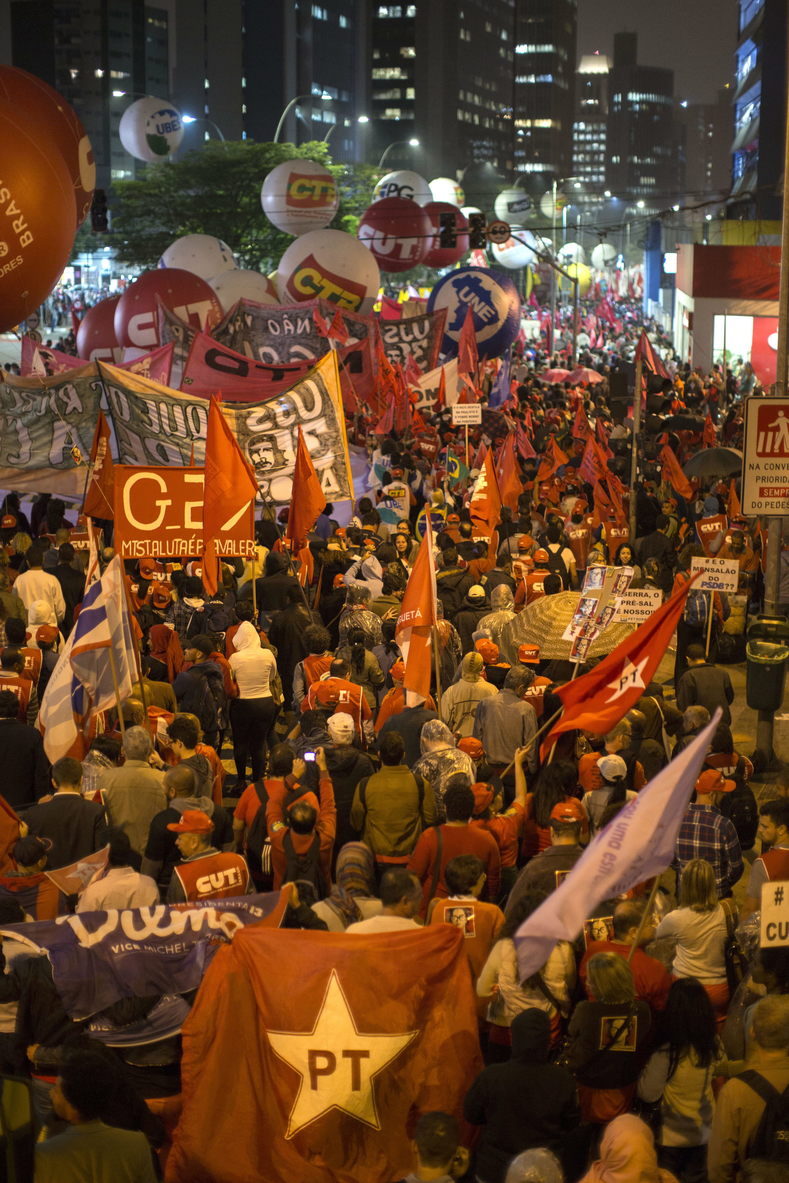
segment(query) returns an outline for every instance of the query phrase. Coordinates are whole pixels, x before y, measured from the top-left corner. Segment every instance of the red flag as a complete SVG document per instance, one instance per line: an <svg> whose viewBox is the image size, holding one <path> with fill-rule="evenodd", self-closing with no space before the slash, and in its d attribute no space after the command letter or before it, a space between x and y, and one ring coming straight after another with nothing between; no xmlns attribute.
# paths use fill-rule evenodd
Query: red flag
<svg viewBox="0 0 789 1183"><path fill-rule="evenodd" d="M594 486L601 480L606 480L610 474L603 451L599 445L593 438L589 438L586 443L584 451L578 472L585 482Z"/></svg>
<svg viewBox="0 0 789 1183"><path fill-rule="evenodd" d="M635 361L641 359L645 367L653 373L665 378L669 377L661 359L655 352L644 328L641 333L635 352Z"/></svg>
<svg viewBox="0 0 789 1183"><path fill-rule="evenodd" d="M523 488L517 456L515 433L510 433L504 441L500 451L496 468L496 474L502 503L516 509L518 496L523 492Z"/></svg>
<svg viewBox="0 0 789 1183"><path fill-rule="evenodd" d="M579 401L571 434L574 439L588 440L592 438L594 434L589 423L582 401Z"/></svg>
<svg viewBox="0 0 789 1183"><path fill-rule="evenodd" d="M526 432L524 419L524 427L520 423L516 423L515 432L515 437L517 449L521 456L525 460L536 459L537 455L529 438Z"/></svg>
<svg viewBox="0 0 789 1183"><path fill-rule="evenodd" d="M349 340L349 333L339 308L337 308L328 331L328 336L332 338L341 344L347 344Z"/></svg>
<svg viewBox="0 0 789 1183"><path fill-rule="evenodd" d="M323 337L328 338L331 331L329 323L323 316L319 310L316 307L313 311L313 320L318 333Z"/></svg>
<svg viewBox="0 0 789 1183"><path fill-rule="evenodd" d="M432 630L437 621L436 602L436 581L433 554L432 529L427 518L425 532L404 592L395 631L395 641L402 651L405 668L403 683L406 693L406 705L410 706L426 700L430 693L432 642Z"/></svg>
<svg viewBox="0 0 789 1183"><path fill-rule="evenodd" d="M482 1065L477 1034L476 1009L462 933L454 925L440 924L432 927L375 935L277 931L254 925L241 930L213 958L183 1029L182 1110L167 1167L169 1183L220 1183L228 1178L229 1147L234 1179L291 1180L295 1183L327 1183L331 1180L375 1183L408 1175L414 1163L409 1131L414 1114L442 1110L461 1118L464 1096ZM268 967L286 963L292 976L286 990Z"/></svg>
<svg viewBox="0 0 789 1183"><path fill-rule="evenodd" d="M737 493L735 480L733 477L730 482L727 500L727 509L730 520L734 520L739 519L741 512L741 505L739 497Z"/></svg>
<svg viewBox="0 0 789 1183"><path fill-rule="evenodd" d="M440 369L440 375L439 384L436 392L434 404L434 410L447 407L446 394L446 378L444 365Z"/></svg>
<svg viewBox="0 0 789 1183"><path fill-rule="evenodd" d="M457 366L458 374L475 374L478 367L478 352L473 313L470 306L467 306L465 318L461 329L458 346L458 361Z"/></svg>
<svg viewBox="0 0 789 1183"><path fill-rule="evenodd" d="M81 323L81 319L73 308L70 311L72 331L76 338Z"/></svg>
<svg viewBox="0 0 789 1183"><path fill-rule="evenodd" d="M705 554L708 557L713 557L718 551L723 543L725 534L729 524L725 513L699 519L696 523L696 532Z"/></svg>
<svg viewBox="0 0 789 1183"><path fill-rule="evenodd" d="M405 361L404 372L406 379L410 385L418 385L421 380L423 375L413 355L409 353Z"/></svg>
<svg viewBox="0 0 789 1183"><path fill-rule="evenodd" d="M480 534L489 539L489 551L494 549L497 536L496 528L500 519L502 500L497 481L491 452L488 450L473 489L468 507L472 525L478 529Z"/></svg>
<svg viewBox="0 0 789 1183"><path fill-rule="evenodd" d="M664 655L683 610L690 588L697 575L683 585L620 645L588 673L561 687L556 691L564 706L564 714L544 739L542 747L544 759L561 733L576 729L586 730L597 735L604 734L611 730L637 702L652 679Z"/></svg>
<svg viewBox="0 0 789 1183"><path fill-rule="evenodd" d="M112 520L114 516L113 504L114 488L114 469L110 446L110 429L104 414L100 409L98 415L90 455L89 474L82 511L85 516Z"/></svg>
<svg viewBox="0 0 789 1183"><path fill-rule="evenodd" d="M658 456L663 469L663 477L667 479L674 491L687 500L691 499L693 495L693 490L688 479L679 464L674 453L668 446L664 444Z"/></svg>
<svg viewBox="0 0 789 1183"><path fill-rule="evenodd" d="M717 433L710 414L708 413L705 419L702 441L704 448L717 446Z"/></svg>
<svg viewBox="0 0 789 1183"><path fill-rule="evenodd" d="M304 439L302 428L298 426L297 443L291 499L287 524L284 535L291 543L294 550L299 550L304 544L307 536L327 502L317 474Z"/></svg>
<svg viewBox="0 0 789 1183"><path fill-rule="evenodd" d="M545 454L539 466L536 476L536 483L540 483L547 480L561 467L568 463L568 457L561 450L556 443L555 439L552 435L545 450Z"/></svg>
<svg viewBox="0 0 789 1183"><path fill-rule="evenodd" d="M214 594L218 585L218 562L216 544L229 524L236 521L257 495L258 490L254 472L244 456L216 399L212 399L209 406L205 453L205 484L203 518L203 583L209 594Z"/></svg>
<svg viewBox="0 0 789 1183"><path fill-rule="evenodd" d="M390 436L394 429L395 398L390 398L386 409L376 424L372 429L372 434Z"/></svg>
<svg viewBox="0 0 789 1183"><path fill-rule="evenodd" d="M609 446L609 437L603 420L599 417L596 422L595 432L596 438L602 449L606 458L610 458L614 455Z"/></svg>

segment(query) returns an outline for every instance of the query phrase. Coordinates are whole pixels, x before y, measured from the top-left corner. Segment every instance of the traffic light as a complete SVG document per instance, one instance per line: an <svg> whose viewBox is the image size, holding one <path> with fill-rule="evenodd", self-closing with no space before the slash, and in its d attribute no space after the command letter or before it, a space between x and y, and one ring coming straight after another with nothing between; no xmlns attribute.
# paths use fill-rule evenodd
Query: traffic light
<svg viewBox="0 0 789 1183"><path fill-rule="evenodd" d="M469 215L469 243L471 249L483 249L487 246L486 225L486 215L483 213L473 213Z"/></svg>
<svg viewBox="0 0 789 1183"><path fill-rule="evenodd" d="M439 220L440 227L439 244L441 248L455 248L457 239L455 213L451 211L441 212Z"/></svg>
<svg viewBox="0 0 789 1183"><path fill-rule="evenodd" d="M109 230L108 219L108 210L106 192L102 189L95 189L91 209L91 228L94 233L105 233Z"/></svg>

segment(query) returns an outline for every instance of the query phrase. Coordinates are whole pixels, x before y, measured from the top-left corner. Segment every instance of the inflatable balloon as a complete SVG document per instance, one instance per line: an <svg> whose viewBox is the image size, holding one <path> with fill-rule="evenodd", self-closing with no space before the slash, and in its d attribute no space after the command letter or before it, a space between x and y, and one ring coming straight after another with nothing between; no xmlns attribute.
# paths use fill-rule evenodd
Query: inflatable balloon
<svg viewBox="0 0 789 1183"><path fill-rule="evenodd" d="M110 363L122 362L124 350L118 343L114 326L114 318L120 295L115 295L101 301L86 311L79 325L76 338L77 356L90 361L102 360Z"/></svg>
<svg viewBox="0 0 789 1183"><path fill-rule="evenodd" d="M617 252L615 248L612 244L605 242L599 242L593 249L591 255L591 261L593 266L598 269L602 269L612 262L616 257Z"/></svg>
<svg viewBox="0 0 789 1183"><path fill-rule="evenodd" d="M439 177L429 182L429 187L433 202L440 203L447 203L461 209L465 200L465 195L461 186L451 178Z"/></svg>
<svg viewBox="0 0 789 1183"><path fill-rule="evenodd" d="M23 70L8 66L0 66L0 100L9 103L15 110L21 124L38 143L48 142L61 154L71 178L74 191L76 226L80 225L89 213L96 182L96 168L91 143L82 124L73 108L59 93L42 80Z"/></svg>
<svg viewBox="0 0 789 1183"><path fill-rule="evenodd" d="M497 218L505 222L519 224L523 216L533 209L533 203L531 197L520 188L508 188L497 195L494 204L494 211Z"/></svg>
<svg viewBox="0 0 789 1183"><path fill-rule="evenodd" d="M282 303L304 302L320 297L345 309L365 314L371 311L380 283L379 268L370 250L350 234L338 230L324 229L305 234L294 241L281 258L277 274L277 289Z"/></svg>
<svg viewBox="0 0 789 1183"><path fill-rule="evenodd" d="M511 226L512 236L501 244L491 243L489 247L493 260L508 269L518 269L526 267L538 261L538 252L542 253L542 248L533 234L529 231L517 226Z"/></svg>
<svg viewBox="0 0 789 1183"><path fill-rule="evenodd" d="M590 287L592 274L590 268L582 263L570 262L567 267L567 272L573 279L577 278L579 285L579 295L584 298Z"/></svg>
<svg viewBox="0 0 789 1183"><path fill-rule="evenodd" d="M372 253L381 270L394 273L407 271L423 261L432 243L433 223L423 207L410 200L399 197L389 197L373 203L362 215L357 232L358 238Z"/></svg>
<svg viewBox="0 0 789 1183"><path fill-rule="evenodd" d="M442 352L449 357L456 357L460 333L468 307L472 310L480 359L500 357L517 337L520 327L520 300L514 283L504 275L486 268L466 267L451 272L433 287L427 306L429 312L447 309L446 328L442 343Z"/></svg>
<svg viewBox="0 0 789 1183"><path fill-rule="evenodd" d="M554 202L554 194L552 189L543 194L539 201L540 211L545 218L560 217L562 211L569 203L569 199L566 194L561 191L557 190Z"/></svg>
<svg viewBox="0 0 789 1183"><path fill-rule="evenodd" d="M453 265L469 250L468 220L456 206L449 202L435 201L421 207L431 220L435 236L423 261L427 267L442 268ZM441 247L439 238L441 226L441 214L449 214L453 216L457 243L452 247Z"/></svg>
<svg viewBox="0 0 789 1183"><path fill-rule="evenodd" d="M462 206L461 211L467 220L472 213L481 213L482 211L479 207L475 206Z"/></svg>
<svg viewBox="0 0 789 1183"><path fill-rule="evenodd" d="M583 247L579 243L567 242L559 249L558 256L559 261L564 265L572 263L585 263L586 258L586 254Z"/></svg>
<svg viewBox="0 0 789 1183"><path fill-rule="evenodd" d="M279 304L279 298L275 285L268 276L250 270L236 269L222 272L208 281L215 293L225 313L229 312L240 299L250 300L261 304Z"/></svg>
<svg viewBox="0 0 789 1183"><path fill-rule="evenodd" d="M157 298L182 320L204 331L209 331L222 317L222 308L213 290L205 280L183 269L165 268L146 271L122 294L115 311L114 320L115 332L119 345L150 349L160 345Z"/></svg>
<svg viewBox="0 0 789 1183"><path fill-rule="evenodd" d="M152 96L147 96L134 102L124 112L119 123L119 136L124 149L137 159L147 162L165 161L180 145L183 135L183 127L180 113L166 101Z"/></svg>
<svg viewBox="0 0 789 1183"><path fill-rule="evenodd" d="M331 173L322 165L307 159L294 159L282 163L271 170L264 181L261 191L261 205L270 222L281 231L295 236L328 226L339 208L339 193L337 184Z"/></svg>
<svg viewBox="0 0 789 1183"><path fill-rule="evenodd" d="M409 170L399 170L386 175L377 182L373 192L373 203L383 199L395 197L408 199L415 202L419 205L424 205L433 200L433 196L426 180L418 174Z"/></svg>
<svg viewBox="0 0 789 1183"><path fill-rule="evenodd" d="M69 259L75 234L75 212L73 183L63 158L25 127L24 112L0 102L0 215L0 271L0 331L11 329L36 309L53 289Z"/></svg>
<svg viewBox="0 0 789 1183"><path fill-rule="evenodd" d="M205 234L189 234L176 239L164 252L157 265L161 268L179 268L199 276L207 281L214 276L218 276L221 272L235 269L237 265L230 247L221 239Z"/></svg>

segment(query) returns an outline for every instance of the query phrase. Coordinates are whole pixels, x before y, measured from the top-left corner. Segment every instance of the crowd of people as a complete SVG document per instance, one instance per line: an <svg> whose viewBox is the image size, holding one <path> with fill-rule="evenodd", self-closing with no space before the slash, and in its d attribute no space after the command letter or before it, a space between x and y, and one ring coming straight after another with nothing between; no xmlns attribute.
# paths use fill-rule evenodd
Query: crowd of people
<svg viewBox="0 0 789 1183"><path fill-rule="evenodd" d="M789 1085L789 959L784 948L759 948L758 914L763 884L789 878L789 785L781 774L754 794L754 764L732 734L733 681L724 666L743 659L745 622L761 603L765 533L740 515L735 481L711 477L681 494L659 464L664 443L682 463L711 440L738 446L752 373L683 368L650 325L669 374L650 395L638 485L628 489L632 427L611 374L626 372L641 326L627 316L603 349L581 354L600 380L572 387L540 376L560 359L525 353L513 368L513 386L500 420L532 446L518 450L519 493L505 498L494 539L481 538L468 510L477 456L501 441L474 428L468 470L449 461L466 447L445 410L422 411L420 428L371 443L368 486L345 526L328 503L315 524L306 574L284 547L273 509L260 514L257 560L227 559L217 593L205 593L198 563L144 559L126 563L130 600L142 640L140 675L133 692L86 737L85 750L49 763L36 721L58 654L78 614L84 583L83 524L58 498L6 495L0 516L0 792L20 824L0 878L0 922L5 926L78 913L222 899L290 887L284 927L356 935L452 924L463 934L485 1067L468 1086L462 1113L423 1113L414 1130L411 1182L467 1178L482 1183L736 1183L776 1183L789 1177L789 1122L784 1091ZM166 1155L168 1106L180 1093L180 1027L193 999L179 994L131 998L80 1023L68 1016L47 960L8 935L3 941L0 1067L33 1080L37 1118L47 1135L36 1152L36 1180L155 1179ZM689 596L677 632L673 666L608 733L568 732L543 759L537 733L561 706L555 690L576 674L568 656L521 638L531 616L581 588L593 567L617 567L664 598L688 580L692 559L711 552L739 563L738 595ZM723 709L666 873L592 909L578 941L559 940L540 971L521 981L514 936L575 866L589 843L705 727L719 706ZM438 609L431 694L408 704L395 625L428 514L432 518ZM66 895L46 874L95 856L97 871L77 895ZM589 482L580 418L605 450L609 475ZM566 462L544 475L548 446L560 448ZM713 552L697 523L718 520ZM112 556L111 522L105 528L104 563Z"/></svg>

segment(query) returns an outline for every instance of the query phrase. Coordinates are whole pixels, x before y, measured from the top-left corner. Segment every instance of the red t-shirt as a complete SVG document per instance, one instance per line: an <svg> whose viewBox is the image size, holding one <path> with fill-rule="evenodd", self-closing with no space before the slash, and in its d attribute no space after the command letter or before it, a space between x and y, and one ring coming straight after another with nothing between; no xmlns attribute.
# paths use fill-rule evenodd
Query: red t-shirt
<svg viewBox="0 0 789 1183"><path fill-rule="evenodd" d="M477 826L445 824L439 827L431 827L422 833L408 863L408 869L418 876L423 886L423 916L432 897L447 898L449 893L444 878L444 873L447 863L456 856L470 854L478 856L485 866L486 876L485 894L489 902L495 902L499 896L501 859L498 846L493 836ZM442 852L439 876L435 891L431 892L438 841L437 834L440 829L442 837Z"/></svg>
<svg viewBox="0 0 789 1183"><path fill-rule="evenodd" d="M499 848L502 867L516 867L519 843L526 815L525 809L518 801L514 801L506 811L491 818L472 819L471 825L484 830L493 836Z"/></svg>

